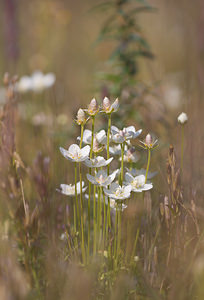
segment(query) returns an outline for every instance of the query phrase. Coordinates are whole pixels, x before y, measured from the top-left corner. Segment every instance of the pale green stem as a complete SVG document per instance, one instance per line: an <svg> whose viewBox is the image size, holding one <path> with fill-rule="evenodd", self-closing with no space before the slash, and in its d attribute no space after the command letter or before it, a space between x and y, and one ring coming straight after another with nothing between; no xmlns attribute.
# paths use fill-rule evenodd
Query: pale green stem
<svg viewBox="0 0 204 300"><path fill-rule="evenodd" d="M152 149L148 148L148 159L146 171L145 179L145 183L146 185L149 170L150 162L151 154L151 150Z"/></svg>
<svg viewBox="0 0 204 300"><path fill-rule="evenodd" d="M82 123L81 128L81 133L80 144L80 148L81 150L83 138L84 126Z"/></svg>
<svg viewBox="0 0 204 300"><path fill-rule="evenodd" d="M103 248L105 248L105 241L106 227L109 227L107 226L106 225L106 206L105 199L105 195L102 189L103 199L104 208L103 211L104 209L103 214L103 218L104 216L103 223Z"/></svg>
<svg viewBox="0 0 204 300"><path fill-rule="evenodd" d="M95 198L96 191L96 187L94 184L94 196L93 194L94 198L93 212L94 226L94 237L93 250L94 256L96 253L96 244L97 232L96 228L97 230L96 219L96 196Z"/></svg>
<svg viewBox="0 0 204 300"><path fill-rule="evenodd" d="M79 167L80 183L80 202L81 218L81 241L82 255L83 263L87 262L86 261L85 250L84 233L84 229L83 214L83 206L82 189L82 176L81 167L81 163L79 163Z"/></svg>
<svg viewBox="0 0 204 300"><path fill-rule="evenodd" d="M90 154L90 158L92 158L93 150L93 146L94 134L95 120L95 116L92 116L92 134L91 145Z"/></svg>
<svg viewBox="0 0 204 300"><path fill-rule="evenodd" d="M80 225L79 207L78 202L77 187L77 164L75 161L75 193L76 201L77 215L78 229Z"/></svg>
<svg viewBox="0 0 204 300"><path fill-rule="evenodd" d="M107 139L107 159L111 158L110 157L109 147L110 143L110 137L111 123L111 114L108 114L108 124ZM109 175L109 164L107 167L107 175Z"/></svg>
<svg viewBox="0 0 204 300"><path fill-rule="evenodd" d="M116 260L116 254L117 250L116 252L117 248L117 231L118 217L118 209L116 209L115 220L115 225L114 230L115 228L114 233L114 257Z"/></svg>
<svg viewBox="0 0 204 300"><path fill-rule="evenodd" d="M181 127L181 173L182 175L183 167L183 163L184 149L184 124L182 124Z"/></svg>
<svg viewBox="0 0 204 300"><path fill-rule="evenodd" d="M124 165L124 149L125 143L122 143L121 146L121 176L120 181L121 187L123 184L123 179Z"/></svg>
<svg viewBox="0 0 204 300"><path fill-rule="evenodd" d="M134 257L136 249L138 239L140 230L139 227L137 230L135 239L133 248L131 258L131 260L135 258Z"/></svg>
<svg viewBox="0 0 204 300"><path fill-rule="evenodd" d="M120 209L118 211L118 239L117 243L118 241L117 246L117 263L118 261L118 260L120 253L121 235L121 210L122 204L119 205L121 206Z"/></svg>

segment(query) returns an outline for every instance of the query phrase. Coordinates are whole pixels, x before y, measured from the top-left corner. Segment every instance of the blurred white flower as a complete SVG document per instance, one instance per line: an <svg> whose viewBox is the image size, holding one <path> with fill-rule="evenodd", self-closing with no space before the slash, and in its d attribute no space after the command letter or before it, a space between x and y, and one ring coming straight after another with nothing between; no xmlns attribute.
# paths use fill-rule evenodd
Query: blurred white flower
<svg viewBox="0 0 204 300"><path fill-rule="evenodd" d="M39 112L39 113L34 115L31 120L31 123L35 126L51 126L53 122L52 116L51 115L47 115L43 112Z"/></svg>
<svg viewBox="0 0 204 300"><path fill-rule="evenodd" d="M97 157L92 159L88 158L88 159L84 161L85 165L90 168L94 168L92 167L97 168L106 166L114 159L112 158L111 158L107 160L106 160L101 156L97 156Z"/></svg>
<svg viewBox="0 0 204 300"><path fill-rule="evenodd" d="M17 84L17 88L18 92L23 93L27 92L31 90L32 90L32 81L30 77L28 76L22 76L18 82Z"/></svg>
<svg viewBox="0 0 204 300"><path fill-rule="evenodd" d="M112 183L109 188L109 189L104 188L104 193L109 197L118 200L123 200L129 198L131 193L131 185L120 186L120 185L116 183Z"/></svg>
<svg viewBox="0 0 204 300"><path fill-rule="evenodd" d="M63 149L65 148L60 147L60 151L64 157L73 162L80 162L84 161L88 158L90 151L90 146L88 145L84 147L81 150L80 147L76 144L72 144L69 148L68 150Z"/></svg>
<svg viewBox="0 0 204 300"><path fill-rule="evenodd" d="M141 175L134 177L129 173L126 173L125 176L125 184L129 185L127 186L131 185L132 191L135 192L140 192L149 190L153 188L153 187L152 183L146 183L145 185L145 176L143 175Z"/></svg>
<svg viewBox="0 0 204 300"><path fill-rule="evenodd" d="M124 130L120 130L115 126L111 126L111 129L112 139L115 143L119 143L120 144L124 142L133 138L133 139L137 137L141 134L142 130L141 129L137 131L136 131L134 126L130 126L125 128L122 129Z"/></svg>
<svg viewBox="0 0 204 300"><path fill-rule="evenodd" d="M99 186L106 187L112 183L110 182L113 182L116 176L116 173L118 172L114 171L111 175L108 176L106 171L102 170L98 171L95 175L96 176L93 176L89 174L87 174L87 179L93 184Z"/></svg>
<svg viewBox="0 0 204 300"><path fill-rule="evenodd" d="M186 113L182 112L178 117L178 119L177 119L180 124L184 124L188 121L188 117Z"/></svg>
<svg viewBox="0 0 204 300"><path fill-rule="evenodd" d="M127 209L127 205L126 205L122 203L123 204L118 204L116 200L111 198L109 199L110 203L110 208L112 208L114 210L118 209L123 211L126 207ZM106 203L108 203L108 198L106 198Z"/></svg>
<svg viewBox="0 0 204 300"><path fill-rule="evenodd" d="M99 132L94 135L96 139L99 144L105 145L107 141L106 133L105 130L100 130ZM83 135L83 143L91 145L89 144L91 144L92 136L92 132L91 130L85 129ZM79 137L76 139L80 141L80 137Z"/></svg>
<svg viewBox="0 0 204 300"><path fill-rule="evenodd" d="M127 172L129 173L134 177L140 175L146 175L146 169L136 169L134 168L130 170L131 169L126 168ZM150 179L154 177L157 173L157 171L153 172L148 172L147 179Z"/></svg>
<svg viewBox="0 0 204 300"><path fill-rule="evenodd" d="M56 79L55 74L51 73L48 73L44 75L41 71L36 71L30 76L22 76L18 82L17 85L17 89L20 93L24 93L29 91L40 92L46 89L51 87L55 82Z"/></svg>
<svg viewBox="0 0 204 300"><path fill-rule="evenodd" d="M69 196L75 196L75 184L71 185L73 184L66 185L68 184L60 184L60 189L59 191L63 194ZM87 187L84 187L84 181L82 181L82 193L84 193L86 191ZM77 194L80 194L80 182L77 182Z"/></svg>
<svg viewBox="0 0 204 300"><path fill-rule="evenodd" d="M119 102L118 98L112 103L114 104L111 104L109 98L105 97L103 100L102 107L102 112L104 112L108 114L113 113L111 112L116 112L118 110L119 106Z"/></svg>
<svg viewBox="0 0 204 300"><path fill-rule="evenodd" d="M139 156L136 152L134 147L131 147L131 148L125 151L124 156L124 162L133 163L137 162L139 160ZM121 161L121 158L120 159Z"/></svg>

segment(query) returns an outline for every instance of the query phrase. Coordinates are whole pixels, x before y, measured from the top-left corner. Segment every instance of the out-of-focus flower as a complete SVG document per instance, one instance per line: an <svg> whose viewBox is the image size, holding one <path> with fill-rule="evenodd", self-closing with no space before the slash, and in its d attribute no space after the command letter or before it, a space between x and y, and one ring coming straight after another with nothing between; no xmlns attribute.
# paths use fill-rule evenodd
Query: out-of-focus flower
<svg viewBox="0 0 204 300"><path fill-rule="evenodd" d="M177 119L180 124L184 124L188 121L188 117L186 113L182 112L178 117L178 119Z"/></svg>
<svg viewBox="0 0 204 300"><path fill-rule="evenodd" d="M95 116L99 111L99 107L97 102L95 98L93 98L90 103L87 110L86 110L89 115L91 116Z"/></svg>
<svg viewBox="0 0 204 300"><path fill-rule="evenodd" d="M111 155L116 156L121 156L121 145L119 144L114 144L114 145L109 147L109 151ZM128 149L127 145L125 145L124 150L125 151L129 150ZM129 142L128 140L127 142Z"/></svg>
<svg viewBox="0 0 204 300"><path fill-rule="evenodd" d="M116 112L118 110L119 106L119 102L118 98L112 103L114 104L111 104L109 98L105 97L103 100L102 107L102 112L103 112L107 114L111 114L109 113Z"/></svg>
<svg viewBox="0 0 204 300"><path fill-rule="evenodd" d="M65 114L59 114L56 119L56 120L58 124L58 125L63 126L67 124L68 122L68 116Z"/></svg>
<svg viewBox="0 0 204 300"><path fill-rule="evenodd" d="M96 139L99 144L105 145L107 141L106 133L105 130L100 130L99 132L94 135ZM84 130L83 139L83 143L88 144L90 145L91 143L92 138L92 134L91 130L86 129ZM80 137L76 138L80 141Z"/></svg>
<svg viewBox="0 0 204 300"><path fill-rule="evenodd" d="M145 142L140 141L141 144L143 144L139 146L145 149L153 149L157 147L158 145L158 141L157 139L153 141L152 138L152 136L148 133L145 138Z"/></svg>
<svg viewBox="0 0 204 300"><path fill-rule="evenodd" d="M62 194L73 197L74 195L75 197L75 184L71 185L73 184L66 185L68 184L60 184L60 190L59 190ZM84 181L82 181L82 193L84 193L86 191L87 187L84 187ZM80 182L77 182L77 194L80 194Z"/></svg>
<svg viewBox="0 0 204 300"><path fill-rule="evenodd" d="M52 73L48 73L44 75L41 71L36 71L30 76L22 76L18 82L17 84L17 88L18 92L23 93L30 91L39 92L51 87L55 82L56 79L55 74Z"/></svg>
<svg viewBox="0 0 204 300"><path fill-rule="evenodd" d="M136 152L135 148L133 147L131 147L131 148L125 151L124 156L124 162L133 163L137 162L139 160L139 156ZM121 158L120 159L121 161Z"/></svg>
<svg viewBox="0 0 204 300"><path fill-rule="evenodd" d="M141 134L142 130L141 129L137 131L136 131L134 126L130 126L125 128L122 129L124 130L120 130L115 126L111 126L111 128L112 140L116 143L120 143L120 144L128 140L133 139L137 137Z"/></svg>
<svg viewBox="0 0 204 300"><path fill-rule="evenodd" d="M114 209L112 210L118 210L116 209L121 210L123 211L126 207L127 209L127 204L126 206L123 202L122 204L120 203L116 203L118 202L114 199L111 198L109 199L110 203L110 208ZM108 203L108 200L106 200L106 203Z"/></svg>
<svg viewBox="0 0 204 300"><path fill-rule="evenodd" d="M113 159L114 158L111 158L107 160L106 160L101 156L97 156L96 158L90 159L89 158L86 160L84 162L87 167L92 168L94 167L95 168L103 167L108 165L109 164L110 164Z"/></svg>
<svg viewBox="0 0 204 300"><path fill-rule="evenodd" d="M60 147L60 151L64 157L73 162L80 162L84 161L88 158L90 151L90 146L88 145L84 147L81 150L80 147L76 144L72 144L69 148L68 150L63 149L65 148Z"/></svg>
<svg viewBox="0 0 204 300"><path fill-rule="evenodd" d="M144 175L145 177L146 173L146 169L136 169L134 168L130 170L131 169L126 168L127 172L128 173L129 173L134 177L140 175ZM153 172L148 172L147 179L150 179L154 177L157 173L157 171Z"/></svg>
<svg viewBox="0 0 204 300"><path fill-rule="evenodd" d="M140 192L149 190L153 188L153 187L152 183L146 183L145 185L145 176L143 175L141 175L134 177L129 173L126 173L125 176L125 184L129 185L127 186L131 185L131 188L133 192Z"/></svg>
<svg viewBox="0 0 204 300"><path fill-rule="evenodd" d="M22 76L19 81L17 85L17 88L18 92L23 93L27 92L31 90L32 90L32 81L30 77L28 76Z"/></svg>
<svg viewBox="0 0 204 300"><path fill-rule="evenodd" d="M108 176L106 171L102 170L101 170L97 172L95 176L93 176L89 174L87 174L87 179L93 184L99 186L106 187L112 183L116 176L116 171L115 171L110 175Z"/></svg>
<svg viewBox="0 0 204 300"><path fill-rule="evenodd" d="M39 113L33 116L31 120L31 123L35 126L51 126L53 122L52 116L51 115L47 115L42 112L39 112Z"/></svg>
<svg viewBox="0 0 204 300"><path fill-rule="evenodd" d="M104 193L109 197L118 200L122 200L126 199L130 197L131 191L132 190L131 185L120 186L120 185L116 183L112 183L109 188L109 189L104 188Z"/></svg>

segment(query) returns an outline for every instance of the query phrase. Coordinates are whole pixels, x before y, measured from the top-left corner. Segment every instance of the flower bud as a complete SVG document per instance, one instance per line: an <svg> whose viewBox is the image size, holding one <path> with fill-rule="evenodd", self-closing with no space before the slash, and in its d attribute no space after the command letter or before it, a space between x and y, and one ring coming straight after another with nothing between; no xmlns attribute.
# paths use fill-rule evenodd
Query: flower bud
<svg viewBox="0 0 204 300"><path fill-rule="evenodd" d="M111 105L110 102L109 98L105 97L103 100L103 109L104 111L108 111L109 110Z"/></svg>
<svg viewBox="0 0 204 300"><path fill-rule="evenodd" d="M85 111L84 113L83 109L80 108L77 113L77 121L76 119L77 124L81 125L81 124L85 123L86 119L85 116Z"/></svg>
<svg viewBox="0 0 204 300"><path fill-rule="evenodd" d="M146 135L145 142L148 147L151 147L152 142L152 138L150 134L149 133Z"/></svg>
<svg viewBox="0 0 204 300"><path fill-rule="evenodd" d="M99 109L98 104L95 98L93 98L90 103L88 107L88 114L92 116L96 115L97 114Z"/></svg>
<svg viewBox="0 0 204 300"><path fill-rule="evenodd" d="M182 112L178 117L178 119L177 119L180 124L184 124L188 121L188 117L186 113Z"/></svg>

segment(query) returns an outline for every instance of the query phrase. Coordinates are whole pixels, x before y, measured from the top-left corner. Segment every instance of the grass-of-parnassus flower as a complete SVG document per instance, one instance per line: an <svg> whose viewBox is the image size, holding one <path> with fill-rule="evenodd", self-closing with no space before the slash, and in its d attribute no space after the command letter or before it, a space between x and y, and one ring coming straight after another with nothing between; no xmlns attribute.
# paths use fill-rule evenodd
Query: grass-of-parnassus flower
<svg viewBox="0 0 204 300"><path fill-rule="evenodd" d="M108 175L107 176L107 172L103 170L100 170L93 176L89 174L87 174L87 178L92 184L103 187L107 187L109 185L114 181L115 177L116 177L117 171L114 171L112 174Z"/></svg>
<svg viewBox="0 0 204 300"><path fill-rule="evenodd" d="M153 187L152 183L145 183L145 177L144 175L140 175L133 177L130 173L126 173L125 176L125 184L129 185L127 186L131 185L131 188L133 192L140 192L149 190L153 188Z"/></svg>
<svg viewBox="0 0 204 300"><path fill-rule="evenodd" d="M118 97L111 105L109 98L107 97L106 96L103 100L102 105L102 109L101 111L107 114L110 114L117 111L119 107L119 102Z"/></svg>
<svg viewBox="0 0 204 300"><path fill-rule="evenodd" d="M131 194L131 189L132 191L131 185L127 185L121 186L115 182L110 185L109 189L105 188L104 189L104 193L109 197L116 200L124 200L129 198Z"/></svg>
<svg viewBox="0 0 204 300"><path fill-rule="evenodd" d="M84 161L84 163L87 167L92 168L97 168L104 167L111 163L112 159L113 160L112 156L110 159L106 160L101 156L96 156L95 158L91 159L89 158Z"/></svg>
<svg viewBox="0 0 204 300"><path fill-rule="evenodd" d="M105 130L100 130L99 132L94 134L94 136L99 144L104 145L106 144L107 140L106 134ZM82 143L91 145L92 137L92 132L91 130L85 129L83 135ZM80 141L80 137L76 138Z"/></svg>
<svg viewBox="0 0 204 300"><path fill-rule="evenodd" d="M121 144L131 139L135 139L136 138L141 134L142 130L143 129L140 129L136 131L134 126L129 126L120 130L115 126L111 126L111 134L113 142Z"/></svg>
<svg viewBox="0 0 204 300"><path fill-rule="evenodd" d="M90 151L90 146L88 145L84 147L81 150L80 147L76 144L72 144L69 148L68 150L63 149L65 148L60 147L60 151L64 157L73 162L80 162L84 161L88 158Z"/></svg>
<svg viewBox="0 0 204 300"><path fill-rule="evenodd" d="M75 196L75 184L71 185L73 184L60 184L60 190L59 190L62 194L73 197L74 196ZM77 182L77 186L76 184L77 189L76 190L77 190L77 194L80 194L80 182ZM82 181L82 193L84 193L86 191L87 187L84 187L84 181Z"/></svg>
<svg viewBox="0 0 204 300"><path fill-rule="evenodd" d="M182 112L178 117L177 119L180 124L184 124L188 121L188 117L186 113Z"/></svg>

